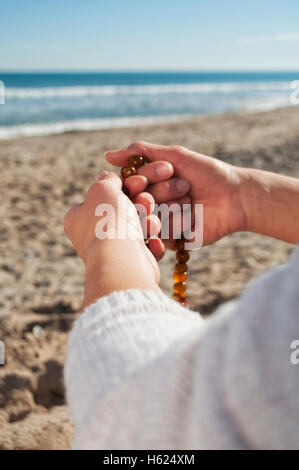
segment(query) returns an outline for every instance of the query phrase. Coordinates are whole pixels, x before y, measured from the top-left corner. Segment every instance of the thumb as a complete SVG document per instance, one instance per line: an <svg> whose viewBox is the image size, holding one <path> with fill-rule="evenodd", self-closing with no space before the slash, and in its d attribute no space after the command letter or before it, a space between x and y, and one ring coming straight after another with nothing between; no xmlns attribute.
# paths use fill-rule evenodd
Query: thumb
<svg viewBox="0 0 299 470"><path fill-rule="evenodd" d="M139 141L140 142L135 142L126 148L114 151L108 151L105 155L108 162L114 165L121 166L127 166L129 158L135 155L142 155L148 157L152 161L166 161L174 165L180 161L182 151L178 152L177 148L169 146L153 144L147 142Z"/></svg>

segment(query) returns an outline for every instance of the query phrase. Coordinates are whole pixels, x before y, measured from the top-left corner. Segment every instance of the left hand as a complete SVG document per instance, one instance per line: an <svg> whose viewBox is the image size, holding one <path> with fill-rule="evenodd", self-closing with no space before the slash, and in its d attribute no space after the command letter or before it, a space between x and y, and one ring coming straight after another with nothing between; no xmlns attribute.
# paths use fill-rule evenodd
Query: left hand
<svg viewBox="0 0 299 470"><path fill-rule="evenodd" d="M83 203L71 208L66 215L64 221L65 231L85 265L86 270L84 307L90 304L98 298L113 291L134 288L158 290L159 270L156 260L145 244L142 234L142 229L137 212L133 204L124 194L121 189L122 185L121 179L115 173L103 171L98 177L98 181L91 186ZM100 219L96 215L96 208L102 204L108 205L114 213L114 221L110 219L110 211L107 217L107 224L115 223L116 234L119 224L124 224L128 230L123 239L116 236L114 239L98 239L96 233L97 225ZM151 222L151 234L154 230L158 236L160 228L160 223L157 217L151 214L154 203L152 196L144 192L135 201L145 206L145 215L142 224L145 229ZM162 243L157 239L151 239L151 250L155 251L154 245ZM119 200L125 210L119 213ZM132 237L132 231L140 235L138 239Z"/></svg>

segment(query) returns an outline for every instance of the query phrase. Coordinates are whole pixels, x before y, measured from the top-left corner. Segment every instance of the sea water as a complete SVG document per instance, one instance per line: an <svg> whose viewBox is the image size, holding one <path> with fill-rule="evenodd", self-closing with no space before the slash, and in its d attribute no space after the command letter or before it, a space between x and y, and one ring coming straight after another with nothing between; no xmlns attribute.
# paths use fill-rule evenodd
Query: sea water
<svg viewBox="0 0 299 470"><path fill-rule="evenodd" d="M0 105L0 138L4 139L24 135L41 135L76 130L86 130L175 121L194 115L230 112L246 112L268 110L284 106L291 105L292 82L299 79L299 72L269 72L265 73L243 72L140 72L131 73L0 73L0 79L5 85L5 103Z"/></svg>

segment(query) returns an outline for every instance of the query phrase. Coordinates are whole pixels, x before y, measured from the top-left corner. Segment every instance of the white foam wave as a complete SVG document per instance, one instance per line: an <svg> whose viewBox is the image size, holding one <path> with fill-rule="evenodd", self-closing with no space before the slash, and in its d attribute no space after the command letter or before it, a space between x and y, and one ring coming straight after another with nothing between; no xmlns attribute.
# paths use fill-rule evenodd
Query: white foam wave
<svg viewBox="0 0 299 470"><path fill-rule="evenodd" d="M92 96L136 95L148 95L186 93L232 93L240 91L281 91L290 90L290 82L284 81L278 82L253 82L235 83L231 82L223 83L205 83L183 84L142 85L106 86L76 86L33 88L12 88L6 87L5 94L6 98L25 99L58 98L66 98Z"/></svg>
<svg viewBox="0 0 299 470"><path fill-rule="evenodd" d="M0 140L13 139L17 137L38 136L57 134L74 131L86 131L137 126L142 125L142 126L175 122L197 117L193 114L181 114L179 115L151 116L143 117L129 117L105 119L85 119L69 121L65 121L50 123L32 123L10 126L0 126ZM231 110L231 112L242 111L249 113L273 110L278 108L290 106L289 100L281 97L274 98L262 101L249 101L243 104L242 108Z"/></svg>
<svg viewBox="0 0 299 470"><path fill-rule="evenodd" d="M129 117L109 119L86 119L69 121L65 121L52 123L26 124L10 126L0 126L0 140L13 139L17 137L38 136L56 134L73 131L85 131L115 128L126 127L130 127L138 125L149 125L176 122L190 117L190 115L170 115L168 116L134 117L128 118Z"/></svg>
<svg viewBox="0 0 299 470"><path fill-rule="evenodd" d="M276 96L278 97L273 97L268 99L258 100L248 100L248 102L244 104L244 109L248 112L270 111L271 110L283 107L286 107L291 105L290 98L286 96Z"/></svg>

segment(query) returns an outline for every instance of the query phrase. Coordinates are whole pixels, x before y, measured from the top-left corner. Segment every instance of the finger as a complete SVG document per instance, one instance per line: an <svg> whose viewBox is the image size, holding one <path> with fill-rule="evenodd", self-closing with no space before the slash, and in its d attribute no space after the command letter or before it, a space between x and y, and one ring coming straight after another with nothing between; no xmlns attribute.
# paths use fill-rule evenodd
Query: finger
<svg viewBox="0 0 299 470"><path fill-rule="evenodd" d="M174 172L173 167L169 162L161 161L150 163L141 167L137 170L137 174L146 177L149 184L155 183L161 181L166 180L172 177Z"/></svg>
<svg viewBox="0 0 299 470"><path fill-rule="evenodd" d="M159 219L156 215L150 214L143 218L140 223L141 223L142 230L145 238L156 237L159 235L161 228L161 223Z"/></svg>
<svg viewBox="0 0 299 470"><path fill-rule="evenodd" d="M162 259L165 253L165 247L161 239L157 238L150 238L148 242L148 247L156 259L158 261Z"/></svg>
<svg viewBox="0 0 299 470"><path fill-rule="evenodd" d="M133 198L138 194L146 190L148 185L148 181L146 177L141 175L135 175L128 178L124 181L124 185L128 190L131 198ZM188 200L182 200L180 204L184 204L191 203L191 199L188 195ZM170 194L169 197L171 197Z"/></svg>
<svg viewBox="0 0 299 470"><path fill-rule="evenodd" d="M180 237L183 232L186 234L187 233L194 229L195 219L194 206L186 205L184 203L182 212L178 210L170 214L168 218L161 219L161 230L160 235L163 242L167 248L171 250L175 250L175 240ZM172 204L176 204L179 208L179 203L172 201Z"/></svg>
<svg viewBox="0 0 299 470"><path fill-rule="evenodd" d="M131 197L133 197L137 194L145 190L149 183L154 183L168 179L172 177L173 173L173 168L171 164L167 162L153 162L139 168L137 171L138 174L125 179L123 184L128 190Z"/></svg>
<svg viewBox="0 0 299 470"><path fill-rule="evenodd" d="M140 193L144 191L148 185L148 182L146 177L141 175L134 175L124 180L123 184L128 190L131 198L132 197L133 197Z"/></svg>
<svg viewBox="0 0 299 470"><path fill-rule="evenodd" d="M161 206L160 213L159 211L158 215L161 221L161 230L160 235L168 249L170 246L172 250L173 246L172 242L170 245L166 243L168 239L172 240L182 233L183 229L184 229L188 226L189 230L189 220L191 208L191 199L188 195L184 197L177 200L173 200L168 202L164 204L169 208L164 211Z"/></svg>
<svg viewBox="0 0 299 470"><path fill-rule="evenodd" d="M162 239L163 245L166 247L164 248L172 251L176 251L176 247L175 240L167 239L168 240Z"/></svg>
<svg viewBox="0 0 299 470"><path fill-rule="evenodd" d="M104 170L101 171L97 173L95 178L96 180L96 182L106 182L113 185L118 189L121 189L122 187L122 182L120 178L116 173Z"/></svg>
<svg viewBox="0 0 299 470"><path fill-rule="evenodd" d="M170 227L170 237L171 239L175 239L180 238L181 234L186 231L190 231L192 226L192 217L191 208L188 209L180 212L179 211L175 212L169 217Z"/></svg>
<svg viewBox="0 0 299 470"><path fill-rule="evenodd" d="M154 210L155 206L155 202L153 196L150 194L146 192L141 192L143 193L138 194L134 200L134 204L138 212L138 209L139 205L145 208L145 212L141 207L142 214L146 214L147 215L151 214Z"/></svg>
<svg viewBox="0 0 299 470"><path fill-rule="evenodd" d="M173 240L173 235L175 231L181 233L183 229L180 223L180 218L183 218L183 210L186 212L189 206L190 208L192 217L191 222L193 225L194 219L192 215L191 196L187 195L179 199L168 201L164 204L168 207L170 212L164 215L163 217L163 213L158 213L161 221L161 229L160 236L166 248L171 250L175 250L175 240ZM167 233L168 237L164 239L163 234ZM175 220L173 219L175 214ZM188 226L191 225L187 223Z"/></svg>
<svg viewBox="0 0 299 470"><path fill-rule="evenodd" d="M182 210L184 205L190 204L191 206L191 198L188 194L178 199L172 200L165 202L165 203L168 207L173 206L173 208L178 208L178 210Z"/></svg>
<svg viewBox="0 0 299 470"><path fill-rule="evenodd" d="M178 217L182 217L183 216L183 212L189 212L192 208L191 201L191 197L188 195L176 200L167 201L167 202L160 206L157 205L158 215L161 221L163 227L163 223L169 223L168 220L169 218L174 216ZM163 209L166 205L165 213Z"/></svg>
<svg viewBox="0 0 299 470"><path fill-rule="evenodd" d="M169 180L156 183L157 184L150 185L147 189L148 192L153 195L154 199L158 203L166 202L171 200L178 199L184 196L189 192L190 188L190 184L187 180L180 178L174 177Z"/></svg>
<svg viewBox="0 0 299 470"><path fill-rule="evenodd" d="M142 155L146 156L153 161L164 160L176 165L180 158L179 152L177 152L177 148L169 146L153 144L141 141L138 142L135 142L128 147L123 149L112 151L108 151L105 155L108 162L114 165L121 166L126 166L130 157L136 155Z"/></svg>
<svg viewBox="0 0 299 470"><path fill-rule="evenodd" d="M115 173L104 170L96 175L96 181L88 190L86 194L85 201L87 204L91 203L93 204L97 202L107 202L107 200L111 203L116 203L118 197L121 192L122 185L122 181Z"/></svg>

